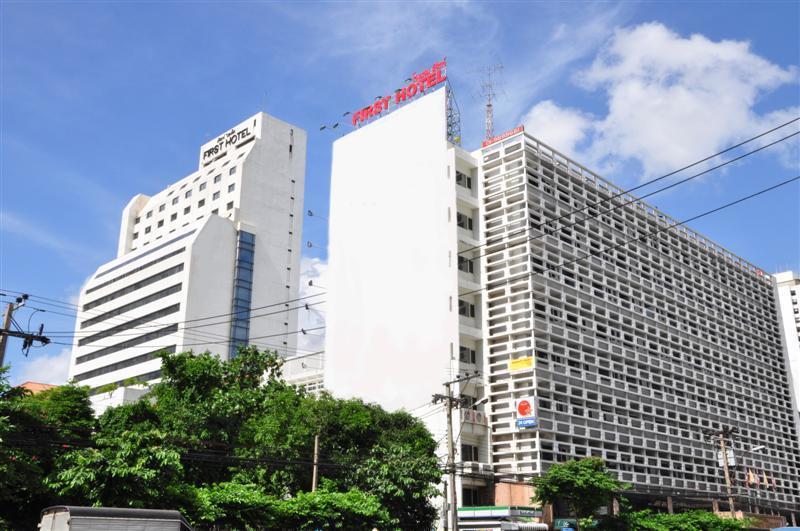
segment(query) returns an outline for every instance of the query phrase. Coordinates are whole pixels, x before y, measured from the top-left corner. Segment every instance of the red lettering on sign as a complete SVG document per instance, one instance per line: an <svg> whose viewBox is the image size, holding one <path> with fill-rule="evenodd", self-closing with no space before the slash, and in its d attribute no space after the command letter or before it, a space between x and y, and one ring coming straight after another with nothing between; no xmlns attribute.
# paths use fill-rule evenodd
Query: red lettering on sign
<svg viewBox="0 0 800 531"><path fill-rule="evenodd" d="M486 147L492 144L510 137L524 131L524 126L519 126L515 128L500 135L493 137L482 142L482 147Z"/></svg>
<svg viewBox="0 0 800 531"><path fill-rule="evenodd" d="M394 104L398 105L446 81L446 60L444 60L433 64L431 68L419 73L413 74L411 83L404 87L395 91L394 96L390 95L379 98L371 105L362 109L352 113L351 124L356 126L389 110L392 99L394 100Z"/></svg>

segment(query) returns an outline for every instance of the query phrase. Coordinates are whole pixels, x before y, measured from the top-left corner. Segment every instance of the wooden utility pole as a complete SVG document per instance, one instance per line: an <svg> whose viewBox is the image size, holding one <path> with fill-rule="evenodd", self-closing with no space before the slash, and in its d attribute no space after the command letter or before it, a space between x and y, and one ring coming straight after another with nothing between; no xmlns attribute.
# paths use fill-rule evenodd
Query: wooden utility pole
<svg viewBox="0 0 800 531"><path fill-rule="evenodd" d="M728 462L728 449L727 439L739 431L737 427L724 426L718 430L704 430L704 434L708 436L712 442L719 444L719 449L723 470L731 518L735 518L735 508L732 487L732 482Z"/></svg>
<svg viewBox="0 0 800 531"><path fill-rule="evenodd" d="M312 492L315 492L317 488L318 478L318 468L319 446L319 434L316 434L314 438L313 468L312 475Z"/></svg>
<svg viewBox="0 0 800 531"><path fill-rule="evenodd" d="M457 500L455 465L454 446L452 427L452 419L453 401L451 383L449 382L445 384L447 400L447 436L448 452L447 467L449 474L450 496L452 501L450 506L451 528L454 531L458 531Z"/></svg>
<svg viewBox="0 0 800 531"><path fill-rule="evenodd" d="M7 306L4 314L2 328L2 332L0 332L0 367L4 366L4 360L7 342L8 342L8 333L11 323L11 319L14 309L14 303L10 302Z"/></svg>
<svg viewBox="0 0 800 531"><path fill-rule="evenodd" d="M728 456L726 442L725 438L726 430L721 430L719 434L719 441L723 465L724 474L729 504L729 509L731 514L731 518L735 518L735 511L732 490L732 486L728 464Z"/></svg>
<svg viewBox="0 0 800 531"><path fill-rule="evenodd" d="M452 391L452 385L458 383L465 382L473 378L478 376L477 370L476 373L463 376L444 383L446 394L433 394L433 403L445 402L447 425L447 446L448 456L446 466L449 478L450 502L449 510L450 516L450 531L458 531L457 494L454 439L453 436L452 409L459 408L465 404L463 399L454 397ZM447 496L445 496L445 503L447 503Z"/></svg>

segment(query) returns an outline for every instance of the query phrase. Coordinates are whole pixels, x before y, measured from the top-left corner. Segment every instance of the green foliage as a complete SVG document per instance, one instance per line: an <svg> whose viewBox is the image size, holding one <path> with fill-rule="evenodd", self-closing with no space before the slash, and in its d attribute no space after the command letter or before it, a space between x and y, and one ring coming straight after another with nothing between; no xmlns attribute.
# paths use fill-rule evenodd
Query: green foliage
<svg viewBox="0 0 800 531"><path fill-rule="evenodd" d="M699 510L673 514L661 513L656 513L647 510L623 514L615 518L610 517L602 520L596 529L600 531L620 531L632 529L643 531L739 531L749 528L749 521L722 518L710 512Z"/></svg>
<svg viewBox="0 0 800 531"><path fill-rule="evenodd" d="M91 416L85 389L71 387L31 402L26 413L59 425L56 439L82 434L82 443L53 454L54 466L32 472L18 467L16 477L22 477L51 497L49 505L59 503L180 509L197 526L236 529L311 529L430 528L437 515L429 501L440 478L433 439L421 422L405 413L388 413L378 406L360 401L311 396L280 380L280 359L274 354L247 347L228 363L210 354L164 354L161 381L140 401L107 410L96 422ZM311 494L311 459L315 435L320 436L320 488ZM0 434L9 429L9 416L0 412Z"/></svg>
<svg viewBox="0 0 800 531"><path fill-rule="evenodd" d="M544 475L533 479L535 490L533 500L541 504L553 504L557 500L562 500L568 503L578 518L588 518L600 507L610 503L614 494L628 487L609 474L602 459L591 457L552 465Z"/></svg>
<svg viewBox="0 0 800 531"><path fill-rule="evenodd" d="M43 507L54 504L59 499L45 486L44 478L53 471L58 456L87 441L95 424L86 388L69 385L58 387L33 395L24 389L10 386L7 377L8 368L4 367L0 369L0 501L0 521L10 528L17 529L34 528L36 518Z"/></svg>
<svg viewBox="0 0 800 531"><path fill-rule="evenodd" d="M146 431L124 431L120 433L101 434L94 439L94 447L75 450L64 455L57 462L57 471L47 481L47 485L61 495L96 506L151 508L169 508L183 502L183 470L179 451L169 443L164 432L155 429Z"/></svg>

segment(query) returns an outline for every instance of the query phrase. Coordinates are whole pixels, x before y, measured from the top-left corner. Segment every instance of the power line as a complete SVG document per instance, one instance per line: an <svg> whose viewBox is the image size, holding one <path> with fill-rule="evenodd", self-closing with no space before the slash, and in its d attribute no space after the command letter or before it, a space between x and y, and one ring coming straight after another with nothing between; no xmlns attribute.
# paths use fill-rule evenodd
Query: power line
<svg viewBox="0 0 800 531"><path fill-rule="evenodd" d="M564 218L615 199L672 176L685 170L706 162L719 156L760 138L800 120L800 116L757 135L709 156L661 176L644 182L632 188L618 192L610 197L571 211L558 217L548 221L542 224L557 222ZM734 159L728 163L735 161L755 153L778 142L774 142L770 144L759 148L740 157ZM482 247L488 245L488 241L459 252L458 254L469 252ZM507 189L481 197L484 200L507 193ZM515 233L511 233L505 236L509 237L525 231L524 229ZM799 133L795 133L779 140L779 142L785 140ZM725 165L726 164L707 170L706 173L712 170Z"/></svg>
<svg viewBox="0 0 800 531"><path fill-rule="evenodd" d="M620 243L597 251L591 251L584 256L563 262L554 266L549 266L540 271L535 271L527 273L498 282L493 282L485 285L477 289L459 294L461 296L477 293L489 288L493 289L501 285L506 284L558 269L563 267L619 248L630 243L641 241L665 231L704 217L743 202L798 180L800 176L797 176L769 187L760 190L749 195L697 215L647 233L641 236L624 240Z"/></svg>
<svg viewBox="0 0 800 531"><path fill-rule="evenodd" d="M537 241L547 235L551 235L567 229L591 219L595 219L602 215L609 213L628 205L640 202L647 198L680 185L747 157L800 134L799 130L770 143L683 179L675 182L639 197L635 197L626 202L621 203L609 209L587 217L569 224L553 229L539 236L529 238L525 241ZM628 190L614 194L605 199L589 204L538 224L537 228L544 227L601 204L612 201L631 192L670 176L682 170L705 161L716 156L714 155L696 163ZM490 245L495 245L516 236L527 232L531 227L528 227L494 238L481 244L458 252L459 255ZM482 254L468 258L469 261L473 261L489 254L488 250ZM507 189L499 193L508 193Z"/></svg>

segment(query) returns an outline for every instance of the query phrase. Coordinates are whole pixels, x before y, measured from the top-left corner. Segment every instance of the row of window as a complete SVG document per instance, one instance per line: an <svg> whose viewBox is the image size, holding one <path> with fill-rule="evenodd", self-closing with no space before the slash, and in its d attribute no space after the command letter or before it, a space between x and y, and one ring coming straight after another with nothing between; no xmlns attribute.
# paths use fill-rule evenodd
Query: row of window
<svg viewBox="0 0 800 531"><path fill-rule="evenodd" d="M234 280L234 291L232 304L231 341L229 355L232 360L237 354L239 346L247 344L249 336L250 310L252 299L252 275L254 267L255 235L244 231L239 231L237 245L237 256Z"/></svg>
<svg viewBox="0 0 800 531"><path fill-rule="evenodd" d="M108 328L90 336L82 338L77 342L79 346L88 345L104 338L113 336L123 331L131 329L160 318L178 312L180 308L179 303L161 309L110 328Z"/></svg>
<svg viewBox="0 0 800 531"><path fill-rule="evenodd" d="M158 370L139 375L134 377L128 378L114 382L112 382L112 385L124 385L129 383L130 381L146 383L156 379L161 378L162 372L160 368ZM94 395L98 394L107 385L103 385L91 389L89 394Z"/></svg>
<svg viewBox="0 0 800 531"><path fill-rule="evenodd" d="M222 173L213 176L213 183L219 183L222 179ZM153 217L154 210L150 210L145 213L145 218L149 219ZM207 183L204 182L199 185L198 191L204 191L207 187ZM236 174L237 168L236 166L229 168L229 175L233 175ZM192 195L192 190L187 190L184 194L184 198L189 199ZM171 205L177 205L179 201L179 197L174 197L171 201ZM164 212L166 208L166 204L161 204L158 208L158 212ZM141 222L141 218L137 216L134 221L135 225ZM232 184L228 186L228 192L232 192L234 189L234 185ZM219 196L219 192L215 192L215 199ZM170 191L168 195L172 195L174 191ZM187 185L185 183L181 188Z"/></svg>
<svg viewBox="0 0 800 531"><path fill-rule="evenodd" d="M86 303L83 307L84 312L138 290L168 277L176 274L184 270L184 264L179 264L163 271L139 281L107 295Z"/></svg>
<svg viewBox="0 0 800 531"><path fill-rule="evenodd" d="M77 357L76 364L80 364L130 348L171 334L177 332L178 328L178 324L173 324L166 327L120 343Z"/></svg>
<svg viewBox="0 0 800 531"><path fill-rule="evenodd" d="M88 289L85 292L86 295L107 286L117 282L122 279L141 271L161 262L179 254L186 250L184 246L159 258L132 269L129 271L110 280Z"/></svg>
<svg viewBox="0 0 800 531"><path fill-rule="evenodd" d="M200 199L197 204L197 208L201 208L205 206L205 199ZM183 215L188 215L191 211L191 206L186 206L183 211ZM220 192L218 191L212 195L212 201L220 198ZM235 183L228 186L228 193L235 191ZM232 210L234 205L233 201L227 203L226 208L228 210ZM170 221L176 221L178 214L176 213L172 213L170 217ZM152 229L151 225L144 228L144 234L149 234ZM163 219L157 222L156 228L160 228L165 224ZM138 239L139 235L139 232L134 232L132 239ZM216 215L219 210L215 210L211 212Z"/></svg>
<svg viewBox="0 0 800 531"><path fill-rule="evenodd" d="M75 375L73 379L78 382L91 378L143 363L158 358L161 354L168 353L175 353L176 349L176 344L168 347L130 358L105 366L99 368Z"/></svg>
<svg viewBox="0 0 800 531"><path fill-rule="evenodd" d="M179 283L137 300L81 322L80 327L82 329L89 326L123 314L149 303L163 298L180 291L183 284Z"/></svg>

